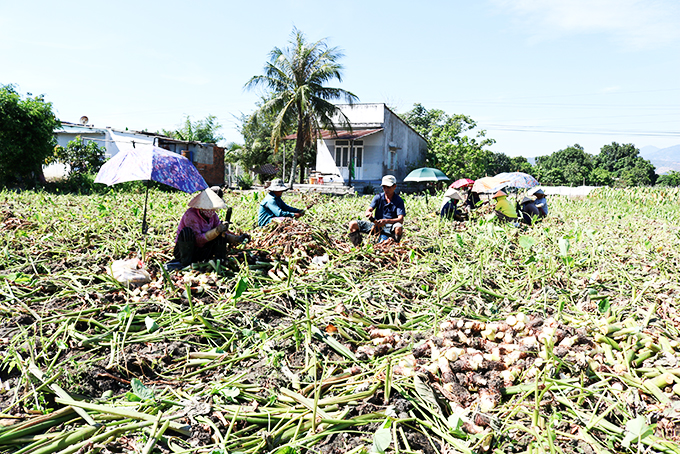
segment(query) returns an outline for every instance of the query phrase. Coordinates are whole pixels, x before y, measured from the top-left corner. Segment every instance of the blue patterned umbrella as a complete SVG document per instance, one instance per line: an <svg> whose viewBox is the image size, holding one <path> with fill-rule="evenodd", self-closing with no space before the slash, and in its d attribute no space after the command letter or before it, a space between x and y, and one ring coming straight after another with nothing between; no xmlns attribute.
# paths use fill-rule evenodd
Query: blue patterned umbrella
<svg viewBox="0 0 680 454"><path fill-rule="evenodd" d="M206 189L208 185L190 160L179 154L154 146L144 146L137 148L131 148L116 154L102 166L95 179L95 183L102 183L110 186L119 183L141 180L159 182L188 193L192 193ZM142 232L146 234L146 211L148 196L148 183L147 185Z"/></svg>
<svg viewBox="0 0 680 454"><path fill-rule="evenodd" d="M532 176L528 174L521 172L505 172L505 173L496 174L495 178L499 178L507 181L493 188L490 192L495 192L505 187L510 187L528 189L539 185L539 182Z"/></svg>
<svg viewBox="0 0 680 454"><path fill-rule="evenodd" d="M140 180L151 180L162 183L188 193L196 192L207 188L208 186L205 181L191 161L179 154L155 146L147 147L131 148L116 154L103 165L97 175L95 182L105 184L110 186L119 183Z"/></svg>

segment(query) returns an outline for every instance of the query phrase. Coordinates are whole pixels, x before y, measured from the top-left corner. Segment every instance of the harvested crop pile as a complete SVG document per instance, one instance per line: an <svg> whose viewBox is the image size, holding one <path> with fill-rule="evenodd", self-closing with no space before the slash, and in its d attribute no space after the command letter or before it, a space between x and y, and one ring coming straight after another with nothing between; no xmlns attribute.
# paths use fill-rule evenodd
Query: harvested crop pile
<svg viewBox="0 0 680 454"><path fill-rule="evenodd" d="M264 229L260 229L253 232L252 241L248 243L248 248L263 251L270 257L266 260L275 262L274 268L284 270L294 261L294 268L300 272L314 263L320 265L328 261L331 256L350 253L354 247L348 240L346 235L340 236L325 228L316 227L295 219L288 219L282 222L272 222ZM416 251L412 242L406 239L400 243L396 243L391 239L378 243L376 235L365 235L365 245L370 243L370 250L360 249L354 250L361 260L365 260L375 266L395 265L399 261ZM285 270L286 276L279 274L278 278L284 278L288 275Z"/></svg>
<svg viewBox="0 0 680 454"><path fill-rule="evenodd" d="M332 237L328 230L312 226L299 220L291 219L280 222L271 222L266 228L257 230L253 233L252 240L247 247L257 249L266 250L271 256L277 259L293 257L300 259L307 264L316 256L321 256L331 250L336 250L349 253L350 246L346 243Z"/></svg>

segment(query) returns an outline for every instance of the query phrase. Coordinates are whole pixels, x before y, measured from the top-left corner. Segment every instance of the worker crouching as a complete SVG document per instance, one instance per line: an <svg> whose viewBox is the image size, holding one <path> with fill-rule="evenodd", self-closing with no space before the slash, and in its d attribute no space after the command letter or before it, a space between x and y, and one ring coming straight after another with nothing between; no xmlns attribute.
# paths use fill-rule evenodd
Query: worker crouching
<svg viewBox="0 0 680 454"><path fill-rule="evenodd" d="M228 231L231 214L231 209L227 209L227 215L224 222L220 221L217 211L227 208L223 200L211 189L206 189L189 202L189 207L181 219L178 227L174 250L175 261L169 264L170 268L184 267L194 263L207 261L213 259L226 260L227 245L238 245L249 238L248 234L236 235Z"/></svg>

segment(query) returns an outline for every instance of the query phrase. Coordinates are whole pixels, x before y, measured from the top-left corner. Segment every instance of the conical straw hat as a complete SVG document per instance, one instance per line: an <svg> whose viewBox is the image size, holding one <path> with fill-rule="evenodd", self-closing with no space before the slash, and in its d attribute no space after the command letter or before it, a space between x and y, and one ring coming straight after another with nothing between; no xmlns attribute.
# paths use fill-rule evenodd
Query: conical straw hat
<svg viewBox="0 0 680 454"><path fill-rule="evenodd" d="M200 209L209 210L215 210L222 209L226 208L226 205L222 199L209 188L200 193L189 202L189 207Z"/></svg>

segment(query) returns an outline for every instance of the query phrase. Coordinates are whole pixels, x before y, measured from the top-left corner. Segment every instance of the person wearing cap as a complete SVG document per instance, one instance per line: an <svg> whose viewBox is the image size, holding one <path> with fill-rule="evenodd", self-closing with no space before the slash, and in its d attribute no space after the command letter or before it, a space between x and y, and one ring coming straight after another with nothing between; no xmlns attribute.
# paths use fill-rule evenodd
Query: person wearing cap
<svg viewBox="0 0 680 454"><path fill-rule="evenodd" d="M540 217L546 217L548 214L548 208L547 199L545 198L545 194L543 190L537 187L531 189L528 193L531 197L532 195L536 198L535 205L539 212Z"/></svg>
<svg viewBox="0 0 680 454"><path fill-rule="evenodd" d="M284 183L282 179L273 179L268 189L268 194L259 205L258 214L258 226L267 226L272 220L281 221L287 218L298 218L304 215L305 211L301 209L295 208L288 205L282 200L282 194L289 189Z"/></svg>
<svg viewBox="0 0 680 454"><path fill-rule="evenodd" d="M405 208L403 200L396 192L396 177L392 175L386 175L382 178L381 185L384 192L375 196L366 210L365 217L369 220L352 220L349 224L350 234L349 232L350 241L356 246L360 245L362 241L361 233L380 232L379 242L385 241L390 238L399 242L403 234L403 223L405 215Z"/></svg>
<svg viewBox="0 0 680 454"><path fill-rule="evenodd" d="M500 190L491 197L497 202L494 208L495 215L501 220L504 221L516 221L518 217L517 212L515 206L511 202L507 200L507 195L504 191Z"/></svg>
<svg viewBox="0 0 680 454"><path fill-rule="evenodd" d="M539 217L540 215L538 208L536 207L534 199L530 197L524 197L520 204L521 208L520 209L522 218L521 221L528 225L532 225L533 219Z"/></svg>
<svg viewBox="0 0 680 454"><path fill-rule="evenodd" d="M206 261L214 258L224 260L226 259L226 250L227 244L239 244L249 236L245 234L238 236L227 231L228 225L220 221L217 211L226 208L226 203L214 192L208 187L189 202L189 207L182 217L178 226L173 254L176 261L169 263L170 268L179 268L187 266L193 263Z"/></svg>

